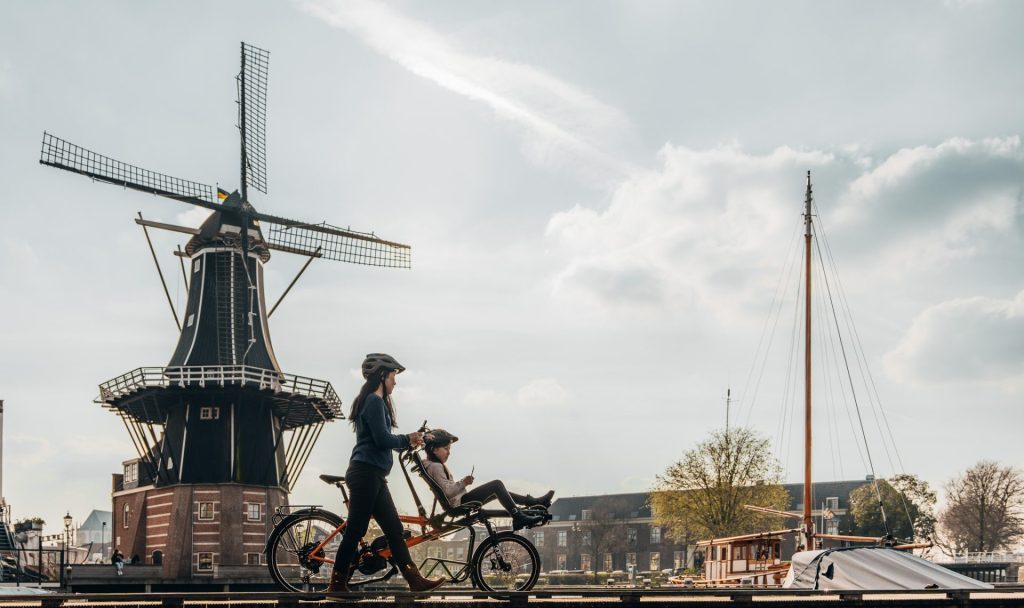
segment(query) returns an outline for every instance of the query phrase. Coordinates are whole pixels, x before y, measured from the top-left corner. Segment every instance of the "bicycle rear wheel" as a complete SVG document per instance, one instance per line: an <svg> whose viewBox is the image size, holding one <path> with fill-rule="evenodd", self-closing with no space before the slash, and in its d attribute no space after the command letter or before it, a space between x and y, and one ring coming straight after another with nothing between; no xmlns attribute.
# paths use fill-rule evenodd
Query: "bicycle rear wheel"
<svg viewBox="0 0 1024 608"><path fill-rule="evenodd" d="M314 552L317 546L337 529L342 521L340 517L327 511L316 510L296 513L283 520L272 532L268 545L268 565L272 578L283 588L290 591L307 592L322 592L329 585L334 564L323 562L323 558L334 559L342 538L342 533L336 535L320 549Z"/></svg>
<svg viewBox="0 0 1024 608"><path fill-rule="evenodd" d="M532 588L536 583L540 574L541 560L536 548L529 540L511 532L501 532L484 540L472 558L471 573L474 585L484 591L493 592L526 591Z"/></svg>

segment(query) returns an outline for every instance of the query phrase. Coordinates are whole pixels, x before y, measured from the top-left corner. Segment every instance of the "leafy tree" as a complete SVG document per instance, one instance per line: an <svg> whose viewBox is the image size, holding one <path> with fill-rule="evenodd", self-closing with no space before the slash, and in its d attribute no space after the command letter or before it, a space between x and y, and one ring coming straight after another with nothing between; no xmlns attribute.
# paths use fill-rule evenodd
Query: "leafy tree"
<svg viewBox="0 0 1024 608"><path fill-rule="evenodd" d="M845 522L849 525L842 531L854 535L879 537L889 534L899 539L912 539L920 542L933 537L936 520L934 510L936 496L927 483L914 475L902 474L887 480L880 480L857 487L849 495L849 517Z"/></svg>
<svg viewBox="0 0 1024 608"><path fill-rule="evenodd" d="M592 559L595 583L598 583L598 572L601 570L603 555L622 548L625 543L626 533L624 522L628 507L621 499L611 498L605 498L596 502L591 509L590 519L580 521L580 526L589 541L589 549L593 552Z"/></svg>
<svg viewBox="0 0 1024 608"><path fill-rule="evenodd" d="M658 476L656 486L650 497L655 524L666 527L669 538L682 542L692 539L722 537L757 532L780 527L782 518L749 510L742 506L747 504L783 510L789 505L789 495L781 485L782 470L771 453L769 441L747 428L713 432L709 438L684 454L681 460L669 466L663 474Z"/></svg>
<svg viewBox="0 0 1024 608"><path fill-rule="evenodd" d="M980 552L1008 549L1024 537L1024 475L1017 469L990 461L981 461L946 484L946 507L938 517L943 531L941 545L948 551L964 552Z"/></svg>

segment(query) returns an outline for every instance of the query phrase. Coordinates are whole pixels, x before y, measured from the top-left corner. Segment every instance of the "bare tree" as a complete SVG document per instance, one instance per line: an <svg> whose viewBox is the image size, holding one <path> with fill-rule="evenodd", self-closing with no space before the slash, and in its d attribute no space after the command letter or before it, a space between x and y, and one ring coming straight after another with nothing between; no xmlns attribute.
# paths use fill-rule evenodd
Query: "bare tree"
<svg viewBox="0 0 1024 608"><path fill-rule="evenodd" d="M611 498L606 498L596 502L591 509L590 519L581 521L580 525L589 544L589 548L593 553L593 566L595 582L598 582L597 574L602 563L599 561L604 554L613 552L617 549L621 549L625 543L626 534L625 523L628 507L621 499Z"/></svg>
<svg viewBox="0 0 1024 608"><path fill-rule="evenodd" d="M781 525L781 518L745 509L745 504L781 509L788 507L789 495L781 485L782 472L780 466L771 453L769 441L759 436L753 430L740 428L713 432L710 438L685 453L682 459L668 467L663 475L658 476L655 490L649 495L655 523L666 527L670 538L682 542L695 538L723 537L766 530Z"/></svg>
<svg viewBox="0 0 1024 608"><path fill-rule="evenodd" d="M938 518L942 528L941 543L945 550L959 552L963 551L980 552L1007 549L1024 537L1024 477L1020 471L1010 466L1003 466L991 461L981 461L946 484L947 505Z"/></svg>

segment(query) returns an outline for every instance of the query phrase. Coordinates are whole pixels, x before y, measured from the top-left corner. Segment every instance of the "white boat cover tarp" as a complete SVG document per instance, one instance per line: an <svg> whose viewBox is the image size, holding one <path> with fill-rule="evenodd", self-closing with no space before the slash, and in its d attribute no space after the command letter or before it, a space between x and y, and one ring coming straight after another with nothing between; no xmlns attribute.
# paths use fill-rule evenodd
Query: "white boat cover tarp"
<svg viewBox="0 0 1024 608"><path fill-rule="evenodd" d="M970 578L906 552L883 547L852 547L848 548L798 552L793 555L790 571L783 583L783 588L801 588L827 590L886 590L909 589L991 589L993 585Z"/></svg>

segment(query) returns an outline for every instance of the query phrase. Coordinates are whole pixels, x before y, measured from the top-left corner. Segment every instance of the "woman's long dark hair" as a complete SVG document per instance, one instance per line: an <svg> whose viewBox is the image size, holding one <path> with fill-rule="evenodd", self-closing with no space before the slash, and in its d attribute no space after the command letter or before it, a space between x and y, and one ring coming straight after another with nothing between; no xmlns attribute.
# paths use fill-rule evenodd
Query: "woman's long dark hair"
<svg viewBox="0 0 1024 608"><path fill-rule="evenodd" d="M361 406L369 394L373 393L382 385L383 381L392 370L386 370L367 379L361 388L356 398L353 400L349 416L350 424L355 428L356 420L360 412ZM391 428L397 428L397 421L391 397L385 390L383 398L391 421Z"/></svg>

